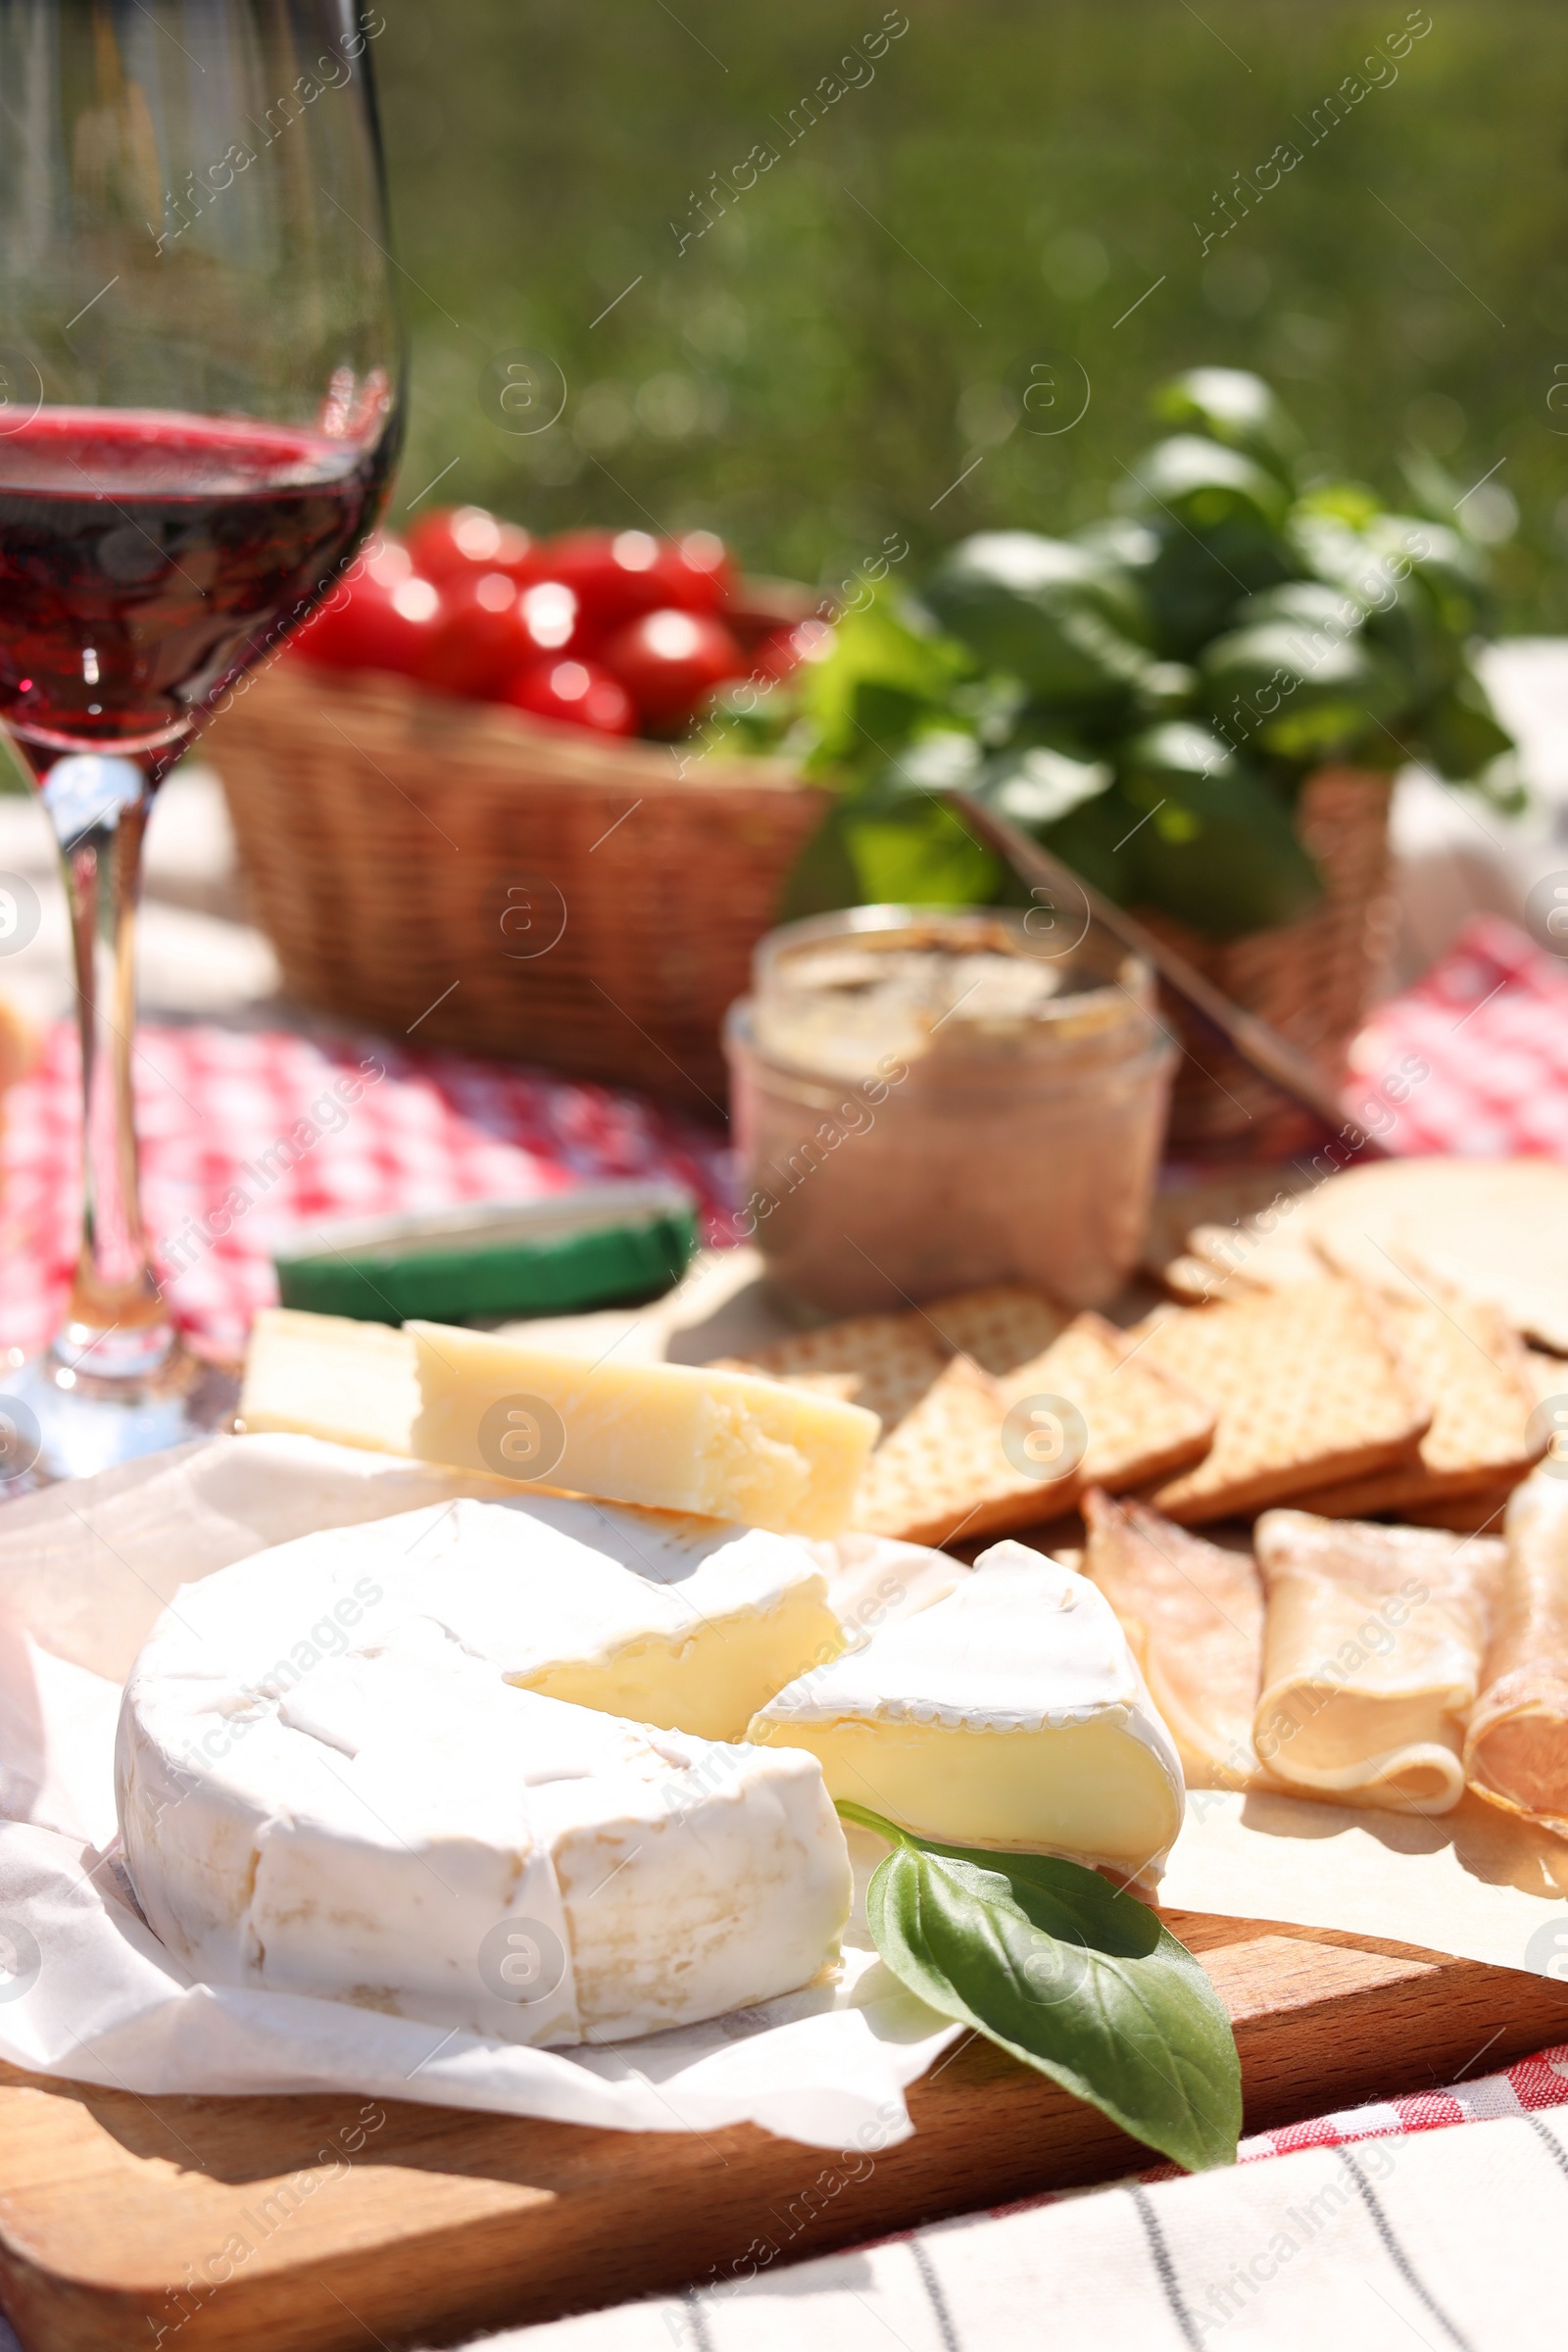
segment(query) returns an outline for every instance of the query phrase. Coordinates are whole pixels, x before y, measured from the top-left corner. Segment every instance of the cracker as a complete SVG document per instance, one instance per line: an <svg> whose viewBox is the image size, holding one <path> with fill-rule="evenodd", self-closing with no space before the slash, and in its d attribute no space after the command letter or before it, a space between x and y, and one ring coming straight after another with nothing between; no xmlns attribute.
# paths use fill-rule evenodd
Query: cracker
<svg viewBox="0 0 1568 2352"><path fill-rule="evenodd" d="M883 1442L930 1389L942 1371L948 1352L918 1315L871 1314L851 1318L770 1345L748 1357L719 1359L719 1368L760 1373L778 1380L820 1388L825 1380L850 1384L833 1392L877 1413L883 1422Z"/></svg>
<svg viewBox="0 0 1568 2352"><path fill-rule="evenodd" d="M1432 1407L1432 1422L1420 1442L1419 1460L1297 1497L1297 1506L1326 1517L1362 1518L1516 1484L1545 1449L1532 1423L1537 1397L1524 1348L1497 1308L1428 1283L1426 1296L1405 1292L1384 1298L1376 1309L1410 1388Z"/></svg>
<svg viewBox="0 0 1568 2352"><path fill-rule="evenodd" d="M1264 1504L1415 1457L1431 1414L1410 1392L1366 1301L1354 1285L1326 1275L1317 1282L1194 1309L1169 1309L1145 1322L1139 1354L1184 1383L1216 1412L1217 1426L1213 1446L1200 1463L1161 1486L1147 1498L1167 1516L1187 1525L1256 1510Z"/></svg>
<svg viewBox="0 0 1568 2352"><path fill-rule="evenodd" d="M1278 1216L1244 1221L1240 1236L1250 1279L1260 1282L1289 1279L1299 1270L1299 1250L1308 1245L1327 1250L1343 1271L1381 1287L1398 1286L1401 1267L1412 1267L1424 1283L1428 1271L1466 1295L1496 1304L1515 1331L1568 1356L1568 1166L1543 1158L1488 1160L1434 1156L1365 1163L1331 1176Z"/></svg>
<svg viewBox="0 0 1568 2352"><path fill-rule="evenodd" d="M955 1352L967 1354L992 1376L1003 1377L1046 1351L1073 1322L1072 1312L1036 1292L1018 1286L999 1285L958 1294L930 1302L923 1310L924 1319Z"/></svg>
<svg viewBox="0 0 1568 2352"><path fill-rule="evenodd" d="M722 1367L760 1373L866 1405L881 1415L884 1430L858 1494L854 1524L865 1531L932 1544L1035 1526L1069 1510L1090 1482L1117 1492L1195 1461L1213 1439L1214 1414L1173 1377L1135 1358L1129 1339L1097 1314L1067 1312L1043 1296L1009 1285L956 1296L909 1314L860 1316L791 1338ZM1055 1479L1007 1459L1002 1426L1010 1407L1036 1396L1062 1399L1084 1423L1084 1446Z"/></svg>
<svg viewBox="0 0 1568 2352"><path fill-rule="evenodd" d="M1031 1396L1060 1396L1077 1406L1088 1432L1080 1485L1099 1485L1114 1493L1195 1462L1210 1449L1216 1427L1214 1410L1181 1382L1135 1351L1133 1342L1099 1315L1087 1311L1077 1316L1051 1348L1004 1378L999 1386L1009 1406Z"/></svg>
<svg viewBox="0 0 1568 2352"><path fill-rule="evenodd" d="M1060 1511L1083 1483L1076 1464L1061 1480L1049 1481L1015 1467L1003 1448L1003 1426L1008 1406L994 1379L970 1358L957 1354L949 1361L927 1393L870 1457L858 1494L853 1522L858 1529L932 1545L1034 1524Z"/></svg>

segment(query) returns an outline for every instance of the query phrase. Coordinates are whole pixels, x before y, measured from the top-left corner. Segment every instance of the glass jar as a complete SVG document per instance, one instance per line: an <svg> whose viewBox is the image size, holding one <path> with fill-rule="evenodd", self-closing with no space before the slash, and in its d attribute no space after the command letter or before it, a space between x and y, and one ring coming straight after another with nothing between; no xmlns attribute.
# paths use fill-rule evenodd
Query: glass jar
<svg viewBox="0 0 1568 2352"><path fill-rule="evenodd" d="M1131 1273L1144 1235L1164 1131L1175 1048L1154 1015L1154 976L1143 960L1095 933L1065 952L1030 935L1029 915L1003 909L954 910L876 906L814 918L773 931L755 951L753 996L732 1005L726 1025L734 1133L742 1172L742 1229L757 1242L771 1277L803 1300L838 1313L893 1308L965 1288L1010 1280L1044 1290L1074 1308L1105 1301Z"/></svg>

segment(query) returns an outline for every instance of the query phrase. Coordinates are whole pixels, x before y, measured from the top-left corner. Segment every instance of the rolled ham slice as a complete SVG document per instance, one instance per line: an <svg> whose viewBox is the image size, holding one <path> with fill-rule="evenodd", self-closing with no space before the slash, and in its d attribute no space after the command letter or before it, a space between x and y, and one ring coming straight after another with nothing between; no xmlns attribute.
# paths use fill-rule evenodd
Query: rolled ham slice
<svg viewBox="0 0 1568 2352"><path fill-rule="evenodd" d="M1472 1715L1464 1752L1466 1779L1479 1795L1501 1809L1528 1817L1568 1838L1568 1478L1544 1466L1514 1491L1505 1521L1506 1557L1493 1641L1488 1652L1481 1695Z"/></svg>
<svg viewBox="0 0 1568 2352"><path fill-rule="evenodd" d="M1504 1561L1502 1542L1431 1530L1321 1519L1282 1508L1260 1516L1253 1539L1267 1600L1262 1690L1254 1720L1254 1745L1262 1767L1303 1795L1433 1816L1452 1809L1464 1790L1462 1752L1466 1720L1476 1700Z"/></svg>
<svg viewBox="0 0 1568 2352"><path fill-rule="evenodd" d="M1222 1549L1140 1504L1119 1504L1093 1488L1081 1505L1088 1535L1082 1569L1108 1599L1138 1662L1157 1710L1172 1734L1188 1788L1241 1788L1269 1785L1254 1753L1252 1727L1261 1679L1264 1613L1262 1585L1250 1552Z"/></svg>

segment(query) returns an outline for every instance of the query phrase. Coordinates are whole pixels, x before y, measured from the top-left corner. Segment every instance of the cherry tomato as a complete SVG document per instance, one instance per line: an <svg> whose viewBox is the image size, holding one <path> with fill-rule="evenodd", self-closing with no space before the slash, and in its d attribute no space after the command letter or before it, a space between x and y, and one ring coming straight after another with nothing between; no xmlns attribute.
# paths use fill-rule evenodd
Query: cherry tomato
<svg viewBox="0 0 1568 2352"><path fill-rule="evenodd" d="M380 669L417 676L440 620L441 597L436 586L414 572L407 549L394 542L376 550L358 576L346 584L296 633L293 643L301 657L325 666L346 669Z"/></svg>
<svg viewBox="0 0 1568 2352"><path fill-rule="evenodd" d="M698 529L674 541L662 542L656 572L662 591L661 604L695 612L719 612L733 603L737 584L734 569L722 541L713 533Z"/></svg>
<svg viewBox="0 0 1568 2352"><path fill-rule="evenodd" d="M532 545L527 531L475 506L437 511L418 520L409 535L409 548L416 569L439 585L471 571L520 571L529 562Z"/></svg>
<svg viewBox="0 0 1568 2352"><path fill-rule="evenodd" d="M554 577L527 584L520 590L514 620L514 640L521 640L519 656L582 659L592 634L585 628L581 604L575 590Z"/></svg>
<svg viewBox="0 0 1568 2352"><path fill-rule="evenodd" d="M540 550L541 578L546 567L551 578L570 588L579 599L584 636L599 641L628 619L663 602L652 577L660 544L647 532L587 529L562 534Z"/></svg>
<svg viewBox="0 0 1568 2352"><path fill-rule="evenodd" d="M637 732L637 710L621 685L607 671L596 664L573 659L542 661L521 671L508 685L498 699L542 718L583 726L609 735L627 736Z"/></svg>
<svg viewBox="0 0 1568 2352"><path fill-rule="evenodd" d="M424 681L446 691L476 698L493 694L516 669L519 659L517 608L519 592L515 581L503 571L492 571L448 579L441 617L424 649L420 674Z"/></svg>
<svg viewBox="0 0 1568 2352"><path fill-rule="evenodd" d="M706 695L722 681L745 672L747 662L731 633L712 617L666 607L628 624L604 647L603 662L632 696L650 728L660 732L675 732L687 723Z"/></svg>
<svg viewBox="0 0 1568 2352"><path fill-rule="evenodd" d="M537 550L538 578L549 576L570 586L582 602L584 634L602 639L639 614L669 607L698 612L716 612L729 600L735 583L722 543L710 533L695 532L678 541L658 538L645 531L581 530L562 535Z"/></svg>

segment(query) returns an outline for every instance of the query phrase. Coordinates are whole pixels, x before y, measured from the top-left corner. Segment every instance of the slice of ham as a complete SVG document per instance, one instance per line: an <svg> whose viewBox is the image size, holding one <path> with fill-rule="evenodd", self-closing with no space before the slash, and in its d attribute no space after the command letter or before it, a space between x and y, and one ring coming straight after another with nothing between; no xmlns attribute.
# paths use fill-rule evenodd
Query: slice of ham
<svg viewBox="0 0 1568 2352"><path fill-rule="evenodd" d="M1254 1723L1254 1744L1264 1766L1302 1795L1434 1816L1451 1810L1464 1791L1461 1754L1466 1721L1476 1699L1505 1559L1502 1542L1431 1530L1328 1520L1284 1508L1262 1514L1253 1535L1267 1600L1263 1684Z"/></svg>
<svg viewBox="0 0 1568 2352"><path fill-rule="evenodd" d="M1514 1492L1505 1522L1506 1558L1494 1636L1487 1657L1482 1691L1471 1718L1464 1753L1465 1776L1477 1794L1503 1810L1528 1817L1568 1838L1568 1478L1549 1456L1548 1461Z"/></svg>
<svg viewBox="0 0 1568 2352"><path fill-rule="evenodd" d="M1100 1489L1091 1489L1081 1505L1089 1537L1081 1566L1112 1604L1158 1712L1171 1732L1189 1788L1237 1788L1270 1785L1253 1749L1252 1725L1260 1686L1264 1615L1262 1585L1250 1551L1230 1551L1191 1534L1145 1505L1116 1503Z"/></svg>

